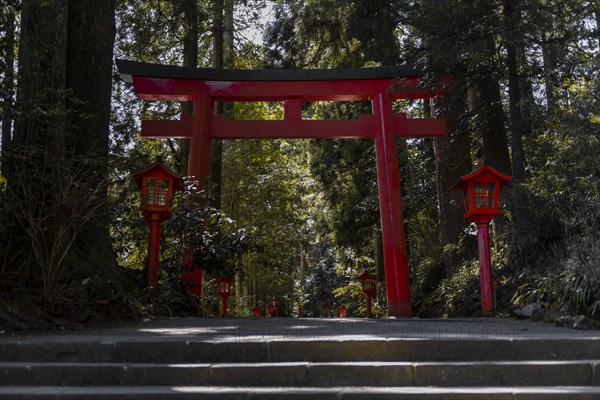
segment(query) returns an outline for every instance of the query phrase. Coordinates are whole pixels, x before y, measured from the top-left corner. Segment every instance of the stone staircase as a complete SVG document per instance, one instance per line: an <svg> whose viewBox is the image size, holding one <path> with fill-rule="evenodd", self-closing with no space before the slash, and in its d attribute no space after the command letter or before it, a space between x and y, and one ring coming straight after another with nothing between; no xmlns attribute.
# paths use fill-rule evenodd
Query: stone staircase
<svg viewBox="0 0 600 400"><path fill-rule="evenodd" d="M336 399L600 399L600 338L584 336L570 338L549 336L519 338L472 335L465 337L447 336L367 334L343 335L343 328L332 335L291 334L292 328L284 335L270 335L267 339L246 328L244 335L214 336L181 330L148 332L137 335L104 333L0 339L0 399ZM222 329L235 326L228 322ZM298 325L299 332L308 328Z"/></svg>

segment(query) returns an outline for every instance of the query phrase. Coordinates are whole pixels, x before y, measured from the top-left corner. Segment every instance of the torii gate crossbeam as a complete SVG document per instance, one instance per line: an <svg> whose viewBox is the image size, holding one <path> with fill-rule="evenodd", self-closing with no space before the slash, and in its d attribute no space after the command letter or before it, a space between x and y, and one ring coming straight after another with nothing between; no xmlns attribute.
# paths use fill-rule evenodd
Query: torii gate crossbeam
<svg viewBox="0 0 600 400"><path fill-rule="evenodd" d="M404 113L394 113L392 109L393 100L431 98L446 94L450 81L443 81L436 89L421 87L420 74L403 67L386 67L355 69L315 70L223 70L176 67L117 60L118 68L124 80L133 83L136 95L143 100L176 101L191 101L195 107L192 115L182 115L180 120L142 121L142 138L190 138L190 151L188 173L197 178L210 176L211 139L281 139L304 138L371 138L375 140L377 173L388 308L388 316L407 317L412 315L399 174L395 137L446 136L445 121L441 119L408 119ZM361 115L357 120L302 120L302 103L318 101L362 101L371 101L373 113ZM284 120L228 120L224 116L214 114L214 102L253 102L258 101L284 101Z"/></svg>

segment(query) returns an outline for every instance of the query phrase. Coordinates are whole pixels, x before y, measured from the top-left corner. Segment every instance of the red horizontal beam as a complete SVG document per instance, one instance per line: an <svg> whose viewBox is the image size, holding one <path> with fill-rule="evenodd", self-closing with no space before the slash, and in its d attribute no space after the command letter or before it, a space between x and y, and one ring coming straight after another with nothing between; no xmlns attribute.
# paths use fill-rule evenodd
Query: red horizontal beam
<svg viewBox="0 0 600 400"><path fill-rule="evenodd" d="M435 137L446 136L446 122L444 118L437 119L429 118L407 118L405 113L394 113L394 126L395 136L408 137Z"/></svg>
<svg viewBox="0 0 600 400"><path fill-rule="evenodd" d="M136 95L143 100L178 101L191 101L196 96L210 96L216 101L282 101L290 99L297 99L305 101L348 101L369 100L376 94L388 92L396 99L409 99L430 98L445 94L446 90L444 83L434 90L423 88L419 77L413 77L397 79L342 80L322 81L208 81L143 77L133 76L132 79Z"/></svg>
<svg viewBox="0 0 600 400"><path fill-rule="evenodd" d="M348 120L228 120L222 116L214 115L211 125L211 137L221 139L276 139L309 138L367 138L374 137L375 127L372 121L368 119Z"/></svg>
<svg viewBox="0 0 600 400"><path fill-rule="evenodd" d="M223 139L279 139L310 138L374 138L377 130L374 114L363 114L359 120L304 120L296 119L274 120L229 120L221 115L214 115L211 123L210 134L212 138ZM442 136L446 135L445 119L408 119L405 114L394 114L395 121L394 126L395 136L408 137L421 137ZM192 120L186 115L182 115L183 120L142 120L142 138L190 138L192 134Z"/></svg>

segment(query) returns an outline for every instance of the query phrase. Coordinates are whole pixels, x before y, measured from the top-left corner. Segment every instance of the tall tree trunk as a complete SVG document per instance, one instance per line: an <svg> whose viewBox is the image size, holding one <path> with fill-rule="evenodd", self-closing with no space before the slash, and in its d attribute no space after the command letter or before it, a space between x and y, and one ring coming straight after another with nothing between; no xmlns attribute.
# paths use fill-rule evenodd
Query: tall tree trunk
<svg viewBox="0 0 600 400"><path fill-rule="evenodd" d="M306 246L305 244L301 242L300 245L299 258L299 276L298 280L302 285L302 283L304 279L306 268Z"/></svg>
<svg viewBox="0 0 600 400"><path fill-rule="evenodd" d="M184 21L183 56L183 66L186 67L196 68L198 65L198 36L199 32L198 27L198 4L197 0L183 0ZM179 171L183 176L187 175L190 143L189 139L181 139L179 142ZM182 114L193 114L193 102L186 102L181 104Z"/></svg>
<svg viewBox="0 0 600 400"><path fill-rule="evenodd" d="M233 68L235 54L234 53L234 0L224 0L224 7L223 30L223 47L224 55L223 64L224 68Z"/></svg>
<svg viewBox="0 0 600 400"><path fill-rule="evenodd" d="M595 34L596 34L596 38L598 41L598 50L600 50L600 0L593 0L593 5L592 5L595 18L596 25Z"/></svg>
<svg viewBox="0 0 600 400"><path fill-rule="evenodd" d="M471 97L473 110L477 110L478 118L480 121L484 162L493 166L503 173L510 174L511 168L510 155L508 149L508 141L504 123L504 112L502 108L499 83L495 80L488 76L478 81Z"/></svg>
<svg viewBox="0 0 600 400"><path fill-rule="evenodd" d="M24 1L22 5L22 23L19 58L18 101L21 108L15 123L8 177L8 195L14 197L9 208L14 223L10 235L9 252L19 256L12 267L21 280L43 291L44 307L51 308L62 302L64 293L62 289L81 273L102 274L106 271L116 271L116 260L109 235L106 202L107 159L112 78L112 53L115 30L115 0L95 0L84 2L73 0L48 0L44 1Z"/></svg>
<svg viewBox="0 0 600 400"><path fill-rule="evenodd" d="M10 151L12 136L12 127L14 108L14 80L15 40L15 27L16 11L13 7L6 5L1 10L3 18L5 22L5 34L4 43L0 53L5 61L1 65L4 78L0 90L2 104L0 107L0 117L2 121L1 128L1 137L0 170L0 174L5 173L3 163L4 159Z"/></svg>
<svg viewBox="0 0 600 400"><path fill-rule="evenodd" d="M545 89L545 94L548 112L552 113L557 107L557 93L559 82L558 83L557 70L558 66L557 61L557 57L556 44L552 43L545 33L542 35L542 47L543 70Z"/></svg>
<svg viewBox="0 0 600 400"><path fill-rule="evenodd" d="M233 0L213 0L214 27L213 46L213 67L220 69L233 67L234 59L234 5ZM219 139L214 139L212 144L211 165L211 205L216 208L221 208L222 204L222 177L223 149L224 141ZM219 114L228 114L232 112L231 104L216 103L216 112Z"/></svg>
<svg viewBox="0 0 600 400"><path fill-rule="evenodd" d="M64 150L62 145L63 141L65 102L68 0L50 0L45 2L31 1L24 1L22 5L21 32L19 54L18 102L22 108L21 117L16 120L13 141L14 146L40 146L48 152L43 161L51 161Z"/></svg>
<svg viewBox="0 0 600 400"><path fill-rule="evenodd" d="M518 42L518 31L520 23L519 0L504 0L504 14L505 22L504 37L507 54L507 60L509 84L509 100L513 179L513 206L519 231L523 231L529 224L529 215L527 209L527 198L523 186L525 179L525 157L523 148L522 137L524 131L523 126L523 119L521 113L521 93L519 81Z"/></svg>
<svg viewBox="0 0 600 400"><path fill-rule="evenodd" d="M470 111L476 115L477 123L482 139L482 146L484 162L493 166L503 173L507 174L511 174L510 156L508 146L507 133L505 127L505 119L500 92L500 86L498 81L490 71L483 71L483 74L477 78L469 91L470 97L469 105ZM490 37L479 40L477 46L489 57L493 57L495 52L495 45L493 37Z"/></svg>
<svg viewBox="0 0 600 400"><path fill-rule="evenodd" d="M529 65L527 61L525 44L522 41L518 50L519 70L523 72L520 75L519 83L521 95L521 111L523 126L523 136L526 137L530 135L533 131L534 106L535 104L533 89L530 77L527 72L529 72Z"/></svg>
<svg viewBox="0 0 600 400"><path fill-rule="evenodd" d="M458 198L450 189L462 176L467 174L471 171L470 148L468 131L461 125L460 120L466 109L466 94L459 78L455 78L454 89L452 94L439 100L438 105L444 109L443 115L446 119L448 136L446 137L433 139L436 170L436 182L438 197L440 228L440 239L443 249L443 253L446 276L451 277L462 259L458 251L460 237L467 223L463 216L462 202Z"/></svg>
<svg viewBox="0 0 600 400"><path fill-rule="evenodd" d="M7 193L11 207L5 210L12 221L12 230L7 237L3 237L3 253L12 255L5 258L9 262L1 270L18 274L13 278L25 283L33 279L42 281L45 298L51 289L55 273L49 266L57 257L47 257L52 251L57 232L60 217L56 211L61 205L60 178L65 172L61 162L64 158L65 102L68 0L50 0L46 1L24 1L22 5L21 27L19 47L17 102L20 108L15 121L12 143L12 151L5 168L8 181Z"/></svg>
<svg viewBox="0 0 600 400"><path fill-rule="evenodd" d="M470 91L470 110L475 114L478 121L477 125L481 134L483 158L484 163L492 165L493 167L506 174L510 174L511 170L510 155L508 149L508 141L504 123L505 119L504 112L502 108L499 83L491 77L487 76L478 80L474 86Z"/></svg>
<svg viewBox="0 0 600 400"><path fill-rule="evenodd" d="M212 207L220 209L221 205L222 177L222 165L223 141L219 139L212 139L211 158L210 196L210 203ZM213 67L219 69L224 68L224 30L223 26L224 10L224 0L213 0ZM223 103L217 103L215 106L216 113L221 114L224 112Z"/></svg>
<svg viewBox="0 0 600 400"><path fill-rule="evenodd" d="M72 174L81 184L99 188L95 194L100 205L97 211L87 215L88 222L76 241L76 257L72 260L74 268L82 262L101 268L116 268L117 264L110 237L108 211L106 207L107 192L109 129L111 104L113 48L115 35L115 16L116 0L88 0L84 2L77 0L69 0L69 17L67 67L67 87L70 92L67 102L70 113L68 132L68 147L76 157L72 163Z"/></svg>

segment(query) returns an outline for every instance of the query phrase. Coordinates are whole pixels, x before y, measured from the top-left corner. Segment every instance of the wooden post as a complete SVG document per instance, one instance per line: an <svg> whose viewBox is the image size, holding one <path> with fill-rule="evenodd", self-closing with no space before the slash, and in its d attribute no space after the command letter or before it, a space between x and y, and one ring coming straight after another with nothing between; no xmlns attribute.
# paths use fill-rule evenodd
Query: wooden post
<svg viewBox="0 0 600 400"><path fill-rule="evenodd" d="M214 103L212 98L208 96L196 96L193 103L193 110L192 129L190 141L190 150L188 164L188 174L194 178L197 182L197 190L205 190L205 204L208 204L209 181L211 162L211 148L210 125L212 117ZM200 311L200 304L202 285L202 269L199 265L194 271L185 271L184 276L190 281L186 284L194 289L193 292L198 298ZM193 262L191 255L187 255L184 267L189 269Z"/></svg>
<svg viewBox="0 0 600 400"><path fill-rule="evenodd" d="M482 311L484 316L494 316L494 308L491 265L489 246L489 222L486 220L477 222L478 236L478 248L480 268L480 279L482 302Z"/></svg>
<svg viewBox="0 0 600 400"><path fill-rule="evenodd" d="M380 93L373 99L375 116L379 129L375 136L377 171L384 260L385 266L387 299L388 303L388 315L396 317L411 317L412 313L410 295L408 267L403 220L399 173L393 124L394 120L391 97L386 93Z"/></svg>

